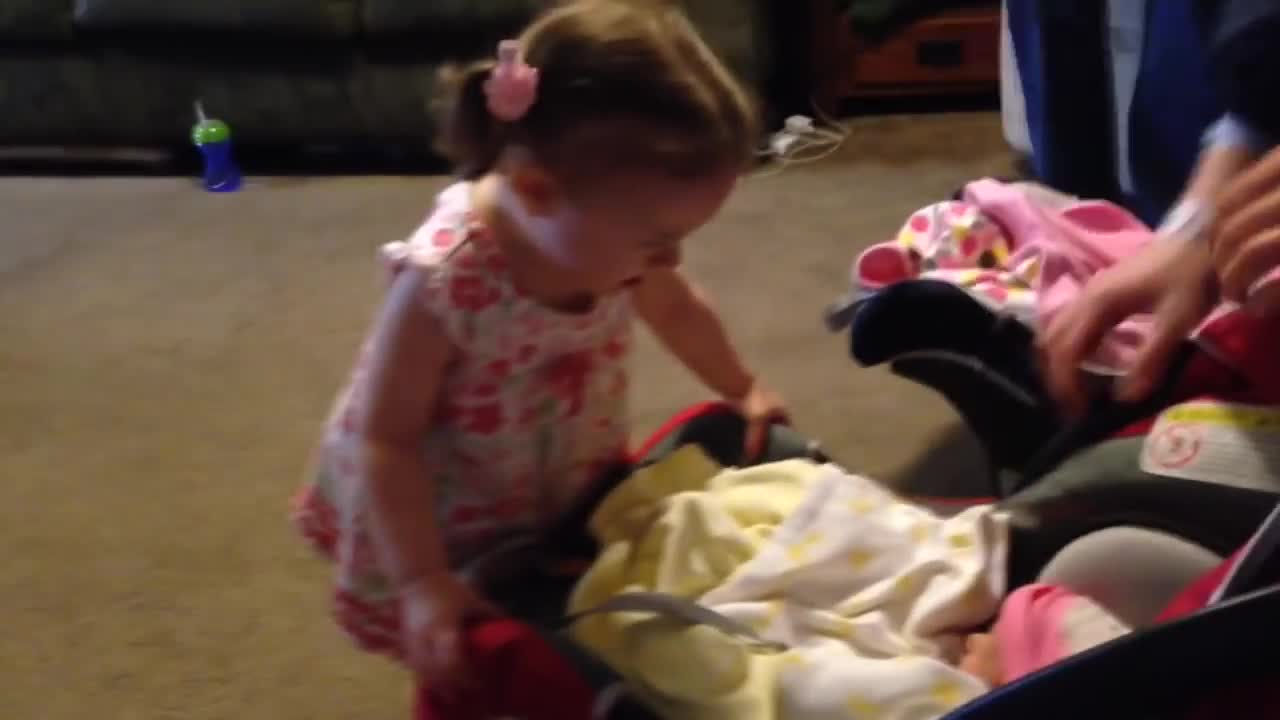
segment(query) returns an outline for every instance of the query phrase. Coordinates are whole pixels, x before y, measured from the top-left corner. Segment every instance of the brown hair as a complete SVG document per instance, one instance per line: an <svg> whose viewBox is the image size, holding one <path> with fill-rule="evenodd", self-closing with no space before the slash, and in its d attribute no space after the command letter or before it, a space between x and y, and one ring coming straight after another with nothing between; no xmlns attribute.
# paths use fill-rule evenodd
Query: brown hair
<svg viewBox="0 0 1280 720"><path fill-rule="evenodd" d="M523 145L557 174L579 177L612 168L651 166L685 177L745 165L753 155L757 136L757 114L752 102L727 69L706 46L683 14L659 1L573 0L545 13L518 38L525 61L539 71L537 98L528 112L516 122L501 122L489 112L483 85L495 63L487 60L451 72L447 79L440 147L464 178L475 178L491 170L508 144Z"/></svg>

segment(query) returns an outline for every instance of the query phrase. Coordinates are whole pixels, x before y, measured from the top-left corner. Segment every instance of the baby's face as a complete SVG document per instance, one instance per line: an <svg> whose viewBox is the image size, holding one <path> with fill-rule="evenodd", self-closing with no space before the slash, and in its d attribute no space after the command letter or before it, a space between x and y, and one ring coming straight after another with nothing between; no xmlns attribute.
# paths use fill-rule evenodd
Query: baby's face
<svg viewBox="0 0 1280 720"><path fill-rule="evenodd" d="M966 640L966 651L959 665L961 670L973 675L994 688L1003 684L1003 673L1000 662L999 650L995 636L989 633L975 633L968 636Z"/></svg>

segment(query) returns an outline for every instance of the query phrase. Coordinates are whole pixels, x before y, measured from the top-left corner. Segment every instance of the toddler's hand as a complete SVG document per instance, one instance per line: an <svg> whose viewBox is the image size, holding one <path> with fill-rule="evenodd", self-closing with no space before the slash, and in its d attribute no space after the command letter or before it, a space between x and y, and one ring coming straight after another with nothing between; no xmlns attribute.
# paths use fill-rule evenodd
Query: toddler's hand
<svg viewBox="0 0 1280 720"><path fill-rule="evenodd" d="M401 614L404 647L406 660L413 671L435 692L448 696L469 686L475 679L469 675L462 632L465 622L476 618L501 614L498 610L461 579L449 572L440 572L425 577L407 586L402 599Z"/></svg>
<svg viewBox="0 0 1280 720"><path fill-rule="evenodd" d="M781 396L759 380L755 380L745 394L739 398L729 398L730 402L747 421L747 428L745 442L745 462L750 462L759 458L765 452L770 424L787 420L788 414Z"/></svg>

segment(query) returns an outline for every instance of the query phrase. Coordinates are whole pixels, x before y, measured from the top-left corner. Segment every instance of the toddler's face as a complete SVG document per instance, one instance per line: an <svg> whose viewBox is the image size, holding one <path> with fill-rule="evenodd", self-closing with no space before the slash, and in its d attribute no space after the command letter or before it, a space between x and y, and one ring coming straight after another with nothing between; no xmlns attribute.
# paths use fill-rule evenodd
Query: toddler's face
<svg viewBox="0 0 1280 720"><path fill-rule="evenodd" d="M709 221L721 208L735 184L738 173L727 171L697 178L681 179L658 173L630 173L601 178L599 182L579 189L567 196L568 211L562 216L561 237L586 288L597 294L605 294L639 283L647 272L655 268L673 268L681 261L681 248L684 238Z"/></svg>

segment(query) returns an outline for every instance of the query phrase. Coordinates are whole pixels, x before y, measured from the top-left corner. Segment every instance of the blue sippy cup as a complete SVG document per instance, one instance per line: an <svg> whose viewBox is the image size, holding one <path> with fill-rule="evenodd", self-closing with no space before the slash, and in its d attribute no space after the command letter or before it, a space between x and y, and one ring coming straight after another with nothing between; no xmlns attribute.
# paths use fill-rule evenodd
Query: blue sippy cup
<svg viewBox="0 0 1280 720"><path fill-rule="evenodd" d="M197 122L192 129L192 141L202 154L204 159L204 169L203 184L206 190L214 192L233 192L240 188L242 180L241 173L232 156L231 134L228 125L223 120L207 118L201 104L198 100L195 105Z"/></svg>

